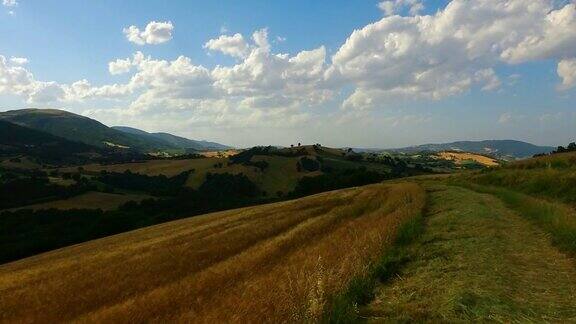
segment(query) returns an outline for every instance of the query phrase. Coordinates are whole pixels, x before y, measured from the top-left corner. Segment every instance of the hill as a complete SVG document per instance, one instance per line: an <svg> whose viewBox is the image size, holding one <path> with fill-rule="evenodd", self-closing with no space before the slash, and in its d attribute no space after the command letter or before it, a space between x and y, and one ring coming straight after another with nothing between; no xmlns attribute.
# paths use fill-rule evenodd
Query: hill
<svg viewBox="0 0 576 324"><path fill-rule="evenodd" d="M93 146L102 147L128 148L144 152L184 150L225 150L231 147L213 142L192 140L167 133L149 133L135 128L118 126L109 127L93 119L61 110L51 109L24 109L0 112L0 119L55 135L64 138L85 143Z"/></svg>
<svg viewBox="0 0 576 324"><path fill-rule="evenodd" d="M390 149L389 151L412 153L423 151L439 152L442 151L459 151L476 153L481 154L488 154L498 158L514 158L512 159L532 157L532 156L537 154L548 153L554 150L554 147L542 146L536 146L536 145L520 141L512 140L486 140L482 141L461 141L439 144L427 144L402 148Z"/></svg>
<svg viewBox="0 0 576 324"><path fill-rule="evenodd" d="M123 132L142 137L155 141L159 141L165 144L179 149L190 150L190 149L198 151L207 150L224 150L229 149L231 147L217 143L205 141L197 141L174 135L167 133L151 133L135 128L123 126L114 126L112 128Z"/></svg>
<svg viewBox="0 0 576 324"><path fill-rule="evenodd" d="M96 174L102 171L117 172L129 171L149 175L160 175L173 176L181 172L193 170L187 182L188 187L199 188L209 174L224 174L245 175L260 188L265 197L281 197L295 190L300 182L310 178L318 179L326 183L330 182L335 185L338 179L344 178L346 171L364 169L371 177L375 172L383 177L394 177L424 173L420 169L405 165L402 161L394 159L370 160L359 154L345 150L330 148L318 145L305 145L305 146L289 148L257 147L239 152L238 154L226 157L197 158L182 160L155 160L136 163L128 163L108 165L92 164L83 166L84 172L91 174ZM70 173L73 169L66 169L62 170ZM323 174L325 178L315 178Z"/></svg>
<svg viewBox="0 0 576 324"><path fill-rule="evenodd" d="M152 320L164 322L260 322L329 322L346 323L364 320L379 322L484 322L496 319L502 322L569 322L576 317L576 269L573 264L576 253L575 181L576 153L561 153L504 164L476 171L402 179L396 177L411 175L414 169L385 154L365 154L313 145L289 148L257 147L227 158L149 161L144 163L104 165L109 170L91 170L90 166L75 170L77 182L92 185L92 181L135 193L155 195L139 203L129 203L116 210L50 210L5 212L0 215L0 253L5 261L21 260L0 265L0 290L11 292L0 296L0 322L145 322ZM302 174L293 192L307 194L340 186L352 187L366 183L348 181L359 169L359 180L381 181L387 177L364 178L374 169L397 176L384 183L327 192L292 200L207 214L207 212L262 203L261 191L251 181L260 173L279 182ZM206 175L197 190L181 187L198 178L196 173ZM264 170L283 160L287 169L276 167L278 179ZM127 167L157 176L114 172ZM458 152L448 157L469 161L471 154ZM82 198L92 199L94 187ZM82 303L68 297L81 294ZM78 203L71 199L65 207ZM174 177L161 176L170 171Z"/></svg>
<svg viewBox="0 0 576 324"><path fill-rule="evenodd" d="M474 162L487 167L492 167L497 166L501 163L493 158L483 155L466 152L443 151L436 154L440 159L454 161L458 165L462 165L470 161Z"/></svg>
<svg viewBox="0 0 576 324"><path fill-rule="evenodd" d="M8 122L0 120L0 155L11 156L23 154L45 162L59 163L75 161L77 163L88 160L89 155L98 155L99 150L95 147L82 143L67 140L67 139Z"/></svg>
<svg viewBox="0 0 576 324"><path fill-rule="evenodd" d="M205 215L172 222L81 244L0 266L0 291L9 292L0 295L0 322L147 322L152 320L162 322L319 322L331 299L344 290L353 279L366 273L368 265L378 260L378 256L390 250L400 228L416 219L424 205L424 191L415 184L377 185L336 191L296 200ZM81 294L82 302L70 297Z"/></svg>
<svg viewBox="0 0 576 324"><path fill-rule="evenodd" d="M173 149L174 147L160 140L153 140L132 135L110 128L103 124L95 120L65 111L52 109L23 109L0 112L0 120L6 121L41 131L73 141L77 141L90 145L102 148L108 147L123 148L128 148L144 152L148 152L166 149Z"/></svg>

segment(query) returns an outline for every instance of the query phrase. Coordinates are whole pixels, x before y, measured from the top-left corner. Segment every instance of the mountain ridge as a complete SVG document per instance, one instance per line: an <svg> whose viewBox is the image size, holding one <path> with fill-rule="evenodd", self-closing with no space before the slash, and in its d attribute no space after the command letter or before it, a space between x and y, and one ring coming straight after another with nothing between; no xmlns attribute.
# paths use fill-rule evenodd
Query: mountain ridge
<svg viewBox="0 0 576 324"><path fill-rule="evenodd" d="M129 149L145 153L161 151L182 149L182 145L176 145L174 140L167 140L165 135L155 135L133 128L129 131L109 127L95 119L58 109L46 109L26 108L28 109L11 110L0 112L0 120L46 133L75 142L81 142L85 144L101 148L111 147ZM189 141L197 144L195 149L223 149L229 147L216 143L201 141L194 141L168 134L181 141Z"/></svg>
<svg viewBox="0 0 576 324"><path fill-rule="evenodd" d="M389 151L405 153L412 153L422 151L429 151L433 152L446 151L460 151L491 155L500 158L512 157L515 158L525 158L530 157L536 154L548 153L554 150L554 147L548 146L540 146L523 141L505 139L507 140L491 140L469 141L458 141L443 143L434 143L382 150L380 151Z"/></svg>
<svg viewBox="0 0 576 324"><path fill-rule="evenodd" d="M191 149L200 151L213 149L214 150L222 150L229 149L232 147L214 142L194 140L172 134L165 132L156 132L152 133L136 128L125 126L112 126L111 128L127 133L136 135L143 136L160 140L177 148L184 149Z"/></svg>

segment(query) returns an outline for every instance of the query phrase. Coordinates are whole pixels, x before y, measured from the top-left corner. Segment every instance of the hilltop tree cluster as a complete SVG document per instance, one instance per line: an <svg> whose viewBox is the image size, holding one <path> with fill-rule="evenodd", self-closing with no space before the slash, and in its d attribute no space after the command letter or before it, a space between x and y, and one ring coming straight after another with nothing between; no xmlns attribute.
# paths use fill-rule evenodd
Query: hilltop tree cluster
<svg viewBox="0 0 576 324"><path fill-rule="evenodd" d="M559 153L572 152L576 152L576 144L575 142L571 142L566 148L562 146L559 146L556 151L552 152L555 153Z"/></svg>
<svg viewBox="0 0 576 324"><path fill-rule="evenodd" d="M551 156L553 154L565 153L570 152L576 152L576 142L572 142L566 147L562 146L558 146L557 149L551 152L550 153ZM536 157L547 156L549 154L543 153L541 154L537 154L532 157Z"/></svg>

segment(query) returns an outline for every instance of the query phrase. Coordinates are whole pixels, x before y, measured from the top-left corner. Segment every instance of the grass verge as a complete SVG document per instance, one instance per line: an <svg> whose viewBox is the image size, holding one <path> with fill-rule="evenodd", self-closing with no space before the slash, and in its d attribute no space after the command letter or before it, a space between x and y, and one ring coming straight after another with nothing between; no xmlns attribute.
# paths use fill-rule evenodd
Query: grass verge
<svg viewBox="0 0 576 324"><path fill-rule="evenodd" d="M352 279L344 292L333 297L324 314L322 322L327 323L348 323L359 322L363 319L358 316L358 306L365 305L374 299L374 288L379 284L387 281L397 274L403 265L410 261L410 257L406 247L420 237L424 230L424 222L423 213L419 213L414 217L403 224L399 229L393 246L379 259L370 265L367 274Z"/></svg>
<svg viewBox="0 0 576 324"><path fill-rule="evenodd" d="M477 192L492 194L500 199L510 208L516 211L550 234L553 244L566 253L570 254L572 257L576 256L576 215L573 209L562 203L546 201L507 189L498 187L481 185L465 182L460 182L456 181L453 184L473 190Z"/></svg>

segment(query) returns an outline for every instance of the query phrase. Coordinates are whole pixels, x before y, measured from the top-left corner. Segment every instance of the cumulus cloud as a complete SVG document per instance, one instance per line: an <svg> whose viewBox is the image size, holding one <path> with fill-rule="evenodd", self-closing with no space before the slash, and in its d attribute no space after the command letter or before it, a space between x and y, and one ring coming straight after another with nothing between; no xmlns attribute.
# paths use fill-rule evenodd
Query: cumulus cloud
<svg viewBox="0 0 576 324"><path fill-rule="evenodd" d="M265 51L269 51L270 49L270 45L268 39L268 30L269 29L265 28L256 31L253 33L252 38L256 45L261 48Z"/></svg>
<svg viewBox="0 0 576 324"><path fill-rule="evenodd" d="M28 63L28 59L27 58L19 57L11 57L10 60L10 62L16 65L24 65Z"/></svg>
<svg viewBox="0 0 576 324"><path fill-rule="evenodd" d="M117 59L117 60L110 62L109 62L108 66L110 74L115 75L126 73L130 71L132 66L130 59Z"/></svg>
<svg viewBox="0 0 576 324"><path fill-rule="evenodd" d="M562 84L559 86L560 90L566 90L571 88L576 85L576 58L567 59L563 60L558 63L557 71L558 75L562 80Z"/></svg>
<svg viewBox="0 0 576 324"><path fill-rule="evenodd" d="M382 1L381 9L391 8L386 17L353 32L330 58L324 45L291 54L274 52L267 28L257 30L251 35L222 35L206 42L203 48L237 58L233 64L208 68L194 63L189 57L182 55L168 60L149 57L138 51L131 57L112 60L107 67L111 74L129 74L129 81L117 84L92 85L88 80L80 80L71 84L38 81L21 63L3 58L0 62L0 92L20 95L29 102L52 101L72 102L96 99L121 100L127 107L122 114L177 115L187 113L186 123L190 125L208 124L235 127L264 123L281 126L310 120L309 108L326 104L342 106L341 113L352 118L368 115L371 109L389 107L394 100L442 99L476 89L483 91L496 91L503 85L497 71L499 66L544 59L558 61L558 73L564 90L575 85L576 19L575 4L554 5L546 0L479 0L475 1L453 0L443 9L431 15L419 15L423 1ZM138 44L153 44L172 38L173 24L152 22L143 31L132 25L124 31L129 40ZM411 16L392 15L407 10ZM348 94L345 99L336 101L341 93ZM399 117L397 124L409 122ZM411 122L419 119L411 116Z"/></svg>
<svg viewBox="0 0 576 324"><path fill-rule="evenodd" d="M17 0L3 0L2 4L4 5L2 6L10 7L14 7L18 5L18 4Z"/></svg>
<svg viewBox="0 0 576 324"><path fill-rule="evenodd" d="M481 0L475 1L453 0L442 10L432 15L407 17L395 16L386 17L359 30L354 31L333 57L333 63L328 73L329 78L335 81L353 83L356 87L355 92L344 102L345 106L357 108L361 105L374 106L393 96L439 99L464 92L476 85L485 90L496 90L501 83L493 68L500 63L513 64L542 59L560 59L576 51L576 6L570 3L556 9L549 1L499 0ZM406 2L381 2L384 11Z"/></svg>
<svg viewBox="0 0 576 324"><path fill-rule="evenodd" d="M54 101L62 98L63 92L62 88L56 82L42 82L35 80L33 74L19 64L5 58L4 56L0 55L0 94L13 94L24 97L28 103L33 103L49 101Z"/></svg>
<svg viewBox="0 0 576 324"><path fill-rule="evenodd" d="M512 119L512 114L508 112L501 114L498 120L498 123L502 124L506 124L510 122Z"/></svg>
<svg viewBox="0 0 576 324"><path fill-rule="evenodd" d="M240 58L244 58L248 55L250 51L250 47L246 42L241 34L237 33L232 36L222 35L218 38L209 40L204 46L204 48L214 51L219 51L227 55L234 57Z"/></svg>
<svg viewBox="0 0 576 324"><path fill-rule="evenodd" d="M395 0L391 1L383 1L378 4L378 8L382 10L385 16L391 16L396 14L404 8L408 8L408 12L412 15L416 15L425 9L424 5L423 5L422 1L418 0Z"/></svg>
<svg viewBox="0 0 576 324"><path fill-rule="evenodd" d="M139 45L152 44L160 44L168 41L172 39L172 35L174 28L172 22L159 22L153 21L148 23L144 30L142 31L136 26L133 25L127 28L123 28L123 32L129 41Z"/></svg>

